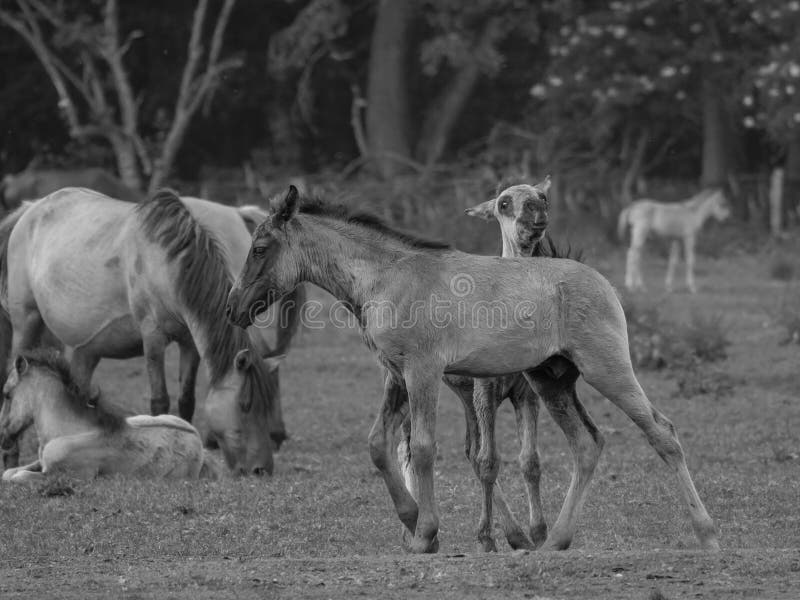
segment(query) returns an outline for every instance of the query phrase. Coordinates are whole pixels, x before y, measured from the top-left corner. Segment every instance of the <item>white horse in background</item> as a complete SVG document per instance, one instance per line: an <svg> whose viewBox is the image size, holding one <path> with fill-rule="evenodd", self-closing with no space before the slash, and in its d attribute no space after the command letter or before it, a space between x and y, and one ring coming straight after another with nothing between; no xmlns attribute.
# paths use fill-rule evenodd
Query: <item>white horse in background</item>
<svg viewBox="0 0 800 600"><path fill-rule="evenodd" d="M3 403L0 412L0 446L6 448L14 444L21 433L32 426L36 429L39 441L38 458L33 463L3 471L2 480L16 483L40 481L57 474L80 478L117 474L153 478L179 478L196 479L201 476L215 478L219 476L220 468L204 449L200 435L190 423L173 415L140 415L125 417L103 406L95 396L79 386L71 375L69 365L56 351L38 350L18 355L3 389Z"/></svg>
<svg viewBox="0 0 800 600"><path fill-rule="evenodd" d="M668 291L672 290L675 269L680 256L680 241L683 241L686 265L686 285L692 294L697 291L694 275L696 238L700 230L710 216L722 221L730 216L730 206L721 188L702 191L687 200L676 203L664 203L649 199L637 200L621 212L618 219L618 232L620 239L624 239L626 228L631 225L631 240L626 263L625 286L630 290L645 289L641 271L641 256L644 243L651 232L663 237L672 238L665 284Z"/></svg>

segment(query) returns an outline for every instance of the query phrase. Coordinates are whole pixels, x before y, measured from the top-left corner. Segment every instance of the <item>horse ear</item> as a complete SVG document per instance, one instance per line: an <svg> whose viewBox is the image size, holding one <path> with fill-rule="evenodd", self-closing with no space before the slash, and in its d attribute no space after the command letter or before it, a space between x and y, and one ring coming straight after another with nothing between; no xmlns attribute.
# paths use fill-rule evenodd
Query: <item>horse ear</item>
<svg viewBox="0 0 800 600"><path fill-rule="evenodd" d="M14 365L16 372L20 375L24 374L27 370L29 365L27 359L22 355L16 357Z"/></svg>
<svg viewBox="0 0 800 600"><path fill-rule="evenodd" d="M551 178L548 173L543 181L538 183L533 187L535 187L544 193L547 193L551 185Z"/></svg>
<svg viewBox="0 0 800 600"><path fill-rule="evenodd" d="M298 212L299 196L299 192L296 186L290 184L286 195L279 205L274 219L274 223L279 226L284 224L291 220Z"/></svg>
<svg viewBox="0 0 800 600"><path fill-rule="evenodd" d="M481 203L473 207L465 209L465 213L470 216L482 218L490 221L495 218L494 211L496 199L492 199Z"/></svg>
<svg viewBox="0 0 800 600"><path fill-rule="evenodd" d="M234 364L235 368L239 371L244 371L248 369L252 366L252 358L249 349L244 348L236 353L234 360Z"/></svg>

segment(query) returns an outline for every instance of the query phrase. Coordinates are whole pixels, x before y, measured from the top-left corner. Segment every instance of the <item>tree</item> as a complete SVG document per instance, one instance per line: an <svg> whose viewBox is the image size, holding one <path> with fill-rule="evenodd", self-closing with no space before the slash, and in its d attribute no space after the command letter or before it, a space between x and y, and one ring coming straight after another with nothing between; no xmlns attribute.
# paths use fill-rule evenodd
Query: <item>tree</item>
<svg viewBox="0 0 800 600"><path fill-rule="evenodd" d="M585 122L606 123L600 147L593 143L594 150L637 148L648 157L663 157L664 149L693 124L702 122L701 183L708 186L726 183L735 155L735 122L732 115L740 109L736 99L740 81L755 58L764 50L764 28L751 17L753 3L748 1L699 0L695 2L612 0L604 3L555 2L556 14L560 20L551 41L553 57L547 79L532 92L544 102L561 109L574 121L574 108L588 96L594 99L584 114ZM641 170L646 161L640 153L619 152L620 168L625 173L622 197L630 199L631 170ZM598 134L584 125L588 136ZM631 138L643 143L632 144Z"/></svg>
<svg viewBox="0 0 800 600"><path fill-rule="evenodd" d="M144 188L143 175L149 175L148 187L151 191L163 184L171 169L190 122L204 102L209 101L224 72L242 65L237 57L221 59L225 31L236 0L223 0L209 35L207 31L208 0L198 0L194 11L187 55L180 78L176 101L171 115L164 118L160 136L151 144L143 137L139 111L143 92L136 92L125 62L126 55L144 32L137 30L121 32L118 0L94 0L90 2L63 2L52 5L41 0L16 0L0 3L0 21L18 33L34 52L58 94L60 110L73 139L95 138L105 140L112 149L120 176L127 185L136 189Z"/></svg>

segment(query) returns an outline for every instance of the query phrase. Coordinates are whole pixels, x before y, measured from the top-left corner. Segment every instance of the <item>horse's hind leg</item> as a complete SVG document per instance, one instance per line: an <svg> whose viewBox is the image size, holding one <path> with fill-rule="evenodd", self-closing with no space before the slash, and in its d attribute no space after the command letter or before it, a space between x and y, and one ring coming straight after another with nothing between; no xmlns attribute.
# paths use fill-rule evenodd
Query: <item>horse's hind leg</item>
<svg viewBox="0 0 800 600"><path fill-rule="evenodd" d="M178 401L179 416L185 420L191 422L195 410L196 400L195 392L197 376L200 360L200 356L194 344L184 343L180 345L180 366L179 375L180 395Z"/></svg>
<svg viewBox="0 0 800 600"><path fill-rule="evenodd" d="M650 403L634 374L630 361L626 344L619 344L616 349L608 337L596 332L593 338L599 345L586 353L589 360L581 369L586 381L627 414L644 433L648 441L669 467L675 471L681 491L688 506L694 531L702 547L711 550L719 550L715 527L695 487L687 466L684 453L672 423Z"/></svg>
<svg viewBox="0 0 800 600"><path fill-rule="evenodd" d="M575 376L565 375L559 380L537 374L529 379L540 394L544 403L554 420L566 436L573 459L573 467L570 485L559 515L542 549L555 550L563 550L569 547L573 539L589 485L598 462L604 442L600 433L577 396L575 388Z"/></svg>
<svg viewBox="0 0 800 600"><path fill-rule="evenodd" d="M627 253L625 286L630 290L640 289L645 290L644 280L642 276L641 267L642 252L647 235L647 231L643 227L634 225L631 228L631 239L630 246Z"/></svg>
<svg viewBox="0 0 800 600"><path fill-rule="evenodd" d="M673 290L674 274L680 257L680 243L676 240L672 240L670 247L670 251L665 282L665 289L670 292Z"/></svg>
<svg viewBox="0 0 800 600"><path fill-rule="evenodd" d="M520 449L518 460L526 488L526 493L528 501L530 545L535 548L540 546L545 540L547 536L547 526L543 512L540 490L541 470L540 460L537 444L537 433L539 406L538 396L525 379L519 378L510 391L509 397L515 409ZM512 545L506 530L506 537Z"/></svg>

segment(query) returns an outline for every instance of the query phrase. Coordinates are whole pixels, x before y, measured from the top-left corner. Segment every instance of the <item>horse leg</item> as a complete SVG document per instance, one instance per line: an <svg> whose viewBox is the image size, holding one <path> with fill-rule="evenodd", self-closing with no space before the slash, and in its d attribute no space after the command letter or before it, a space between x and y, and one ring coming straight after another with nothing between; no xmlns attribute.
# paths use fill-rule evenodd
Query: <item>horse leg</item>
<svg viewBox="0 0 800 600"><path fill-rule="evenodd" d="M695 260L695 240L693 236L688 236L684 238L685 259L686 265L686 283L689 290L693 294L697 293L697 289L694 276Z"/></svg>
<svg viewBox="0 0 800 600"><path fill-rule="evenodd" d="M537 395L525 379L520 379L515 384L509 396L515 409L520 449L518 460L525 484L528 502L530 546L534 548L539 547L545 540L547 536L547 526L543 512L540 489L541 471L540 459L537 444L537 432L539 407Z"/></svg>
<svg viewBox="0 0 800 600"><path fill-rule="evenodd" d="M680 243L676 240L672 240L670 247L670 251L665 282L665 288L670 293L673 289L673 283L675 270L680 257Z"/></svg>
<svg viewBox="0 0 800 600"><path fill-rule="evenodd" d="M575 390L576 369L573 375L565 375L558 379L538 375L534 376L526 375L538 389L545 405L556 423L566 436L573 459L573 466L570 485L558 517L541 549L548 550L563 550L569 548L575 533L577 524L593 474L598 463L604 443L602 436L580 401Z"/></svg>
<svg viewBox="0 0 800 600"><path fill-rule="evenodd" d="M369 435L369 444L370 456L375 466L381 474L394 504L399 518L409 532L413 533L416 527L418 514L417 504L404 483L396 462L391 458L394 433L404 416L403 409L408 400L403 383L388 372L385 375L384 394L381 409L373 425Z"/></svg>
<svg viewBox="0 0 800 600"><path fill-rule="evenodd" d="M41 464L39 460L37 460L27 465L10 468L3 471L0 480L5 481L14 481L14 478L20 473L24 471L29 471L36 472L41 471Z"/></svg>
<svg viewBox="0 0 800 600"><path fill-rule="evenodd" d="M170 402L167 390L164 366L164 358L165 350L168 340L162 331L153 323L146 318L141 327L145 362L151 389L151 415L168 414Z"/></svg>
<svg viewBox="0 0 800 600"><path fill-rule="evenodd" d="M679 486L689 510L694 531L702 547L711 550L719 550L719 545L714 524L697 492L686 463L685 456L673 424L650 403L634 374L626 344L609 343L614 337L619 338L617 333L605 336L596 331L592 338L597 344L580 355L587 360L581 371L586 381L629 416L644 433L649 443L669 467L676 473Z"/></svg>
<svg viewBox="0 0 800 600"><path fill-rule="evenodd" d="M196 401L195 392L197 376L200 360L200 356L194 344L185 343L180 345L180 364L179 377L180 395L178 401L179 416L185 420L191 422L195 409Z"/></svg>
<svg viewBox="0 0 800 600"><path fill-rule="evenodd" d="M433 469L436 449L435 437L439 381L443 372L439 365L415 363L409 366L404 375L409 404L411 423L410 450L411 454L411 462L416 482L418 513L414 537L410 545L410 550L415 553L432 553L438 550L437 538L439 519L434 490Z"/></svg>
<svg viewBox="0 0 800 600"><path fill-rule="evenodd" d="M85 389L89 389L93 373L99 362L99 357L86 347L80 347L74 349L70 358L70 369L74 379L80 388Z"/></svg>

